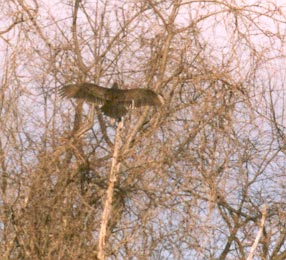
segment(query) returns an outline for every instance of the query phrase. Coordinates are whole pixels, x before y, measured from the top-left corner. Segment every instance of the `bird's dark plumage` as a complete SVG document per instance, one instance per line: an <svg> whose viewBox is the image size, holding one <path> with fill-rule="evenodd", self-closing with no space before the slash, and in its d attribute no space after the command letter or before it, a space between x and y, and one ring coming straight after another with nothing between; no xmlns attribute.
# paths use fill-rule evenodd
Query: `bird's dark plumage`
<svg viewBox="0 0 286 260"><path fill-rule="evenodd" d="M133 108L145 106L161 106L164 102L163 98L152 90L148 89L119 89L117 83L113 84L112 88L108 89L91 83L84 83L80 84L72 84L63 86L60 90L60 95L64 97L72 98L76 98L102 105L101 109L104 114L112 118L119 119L127 113L129 107Z"/></svg>

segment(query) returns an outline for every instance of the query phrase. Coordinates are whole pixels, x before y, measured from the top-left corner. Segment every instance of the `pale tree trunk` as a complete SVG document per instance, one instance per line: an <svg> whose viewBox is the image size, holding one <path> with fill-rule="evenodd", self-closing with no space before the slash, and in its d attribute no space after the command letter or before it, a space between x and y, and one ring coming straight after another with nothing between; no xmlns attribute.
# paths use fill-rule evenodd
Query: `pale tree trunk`
<svg viewBox="0 0 286 260"><path fill-rule="evenodd" d="M117 175L119 170L120 164L118 161L118 154L119 150L120 136L123 125L123 120L118 123L114 144L114 149L113 153L111 169L110 171L108 183L108 187L106 191L106 195L103 212L102 215L100 231L99 233L98 248L97 256L99 260L104 260L105 258L105 254L106 236L108 225L110 218L112 209L112 205L114 190L114 186L117 179Z"/></svg>
<svg viewBox="0 0 286 260"><path fill-rule="evenodd" d="M250 252L247 258L247 260L252 260L254 256L255 251L258 245L260 239L262 235L264 226L265 226L265 222L267 213L267 209L266 205L263 205L262 214L261 220L260 227L255 240L250 250Z"/></svg>

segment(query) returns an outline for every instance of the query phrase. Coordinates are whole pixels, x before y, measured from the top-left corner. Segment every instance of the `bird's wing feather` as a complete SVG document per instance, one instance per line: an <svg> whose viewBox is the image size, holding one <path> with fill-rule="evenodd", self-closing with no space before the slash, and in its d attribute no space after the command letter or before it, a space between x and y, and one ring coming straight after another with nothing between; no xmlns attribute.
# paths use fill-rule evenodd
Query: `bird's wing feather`
<svg viewBox="0 0 286 260"><path fill-rule="evenodd" d="M133 107L150 106L160 106L164 104L164 101L162 97L154 92L153 90L149 89L135 89L123 90L119 89L115 91L117 91L118 95L116 93L116 102L124 105Z"/></svg>
<svg viewBox="0 0 286 260"><path fill-rule="evenodd" d="M62 97L73 98L83 99L87 101L93 102L99 104L104 104L106 100L107 101L112 99L112 95L109 89L90 83L84 83L80 84L72 84L66 85L61 88L59 92Z"/></svg>

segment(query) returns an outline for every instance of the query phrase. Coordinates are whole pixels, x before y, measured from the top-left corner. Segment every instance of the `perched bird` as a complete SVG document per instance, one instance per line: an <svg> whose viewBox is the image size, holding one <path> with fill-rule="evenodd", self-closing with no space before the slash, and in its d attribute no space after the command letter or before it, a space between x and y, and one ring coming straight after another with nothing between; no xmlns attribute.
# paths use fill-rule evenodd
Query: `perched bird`
<svg viewBox="0 0 286 260"><path fill-rule="evenodd" d="M92 83L72 84L63 86L60 90L60 95L63 97L83 99L83 100L95 103L101 106L101 110L105 115L115 119L119 120L127 113L129 108L138 108L144 106L160 106L164 104L164 100L162 96L156 93L150 89L119 89L116 81L111 88L105 88Z"/></svg>

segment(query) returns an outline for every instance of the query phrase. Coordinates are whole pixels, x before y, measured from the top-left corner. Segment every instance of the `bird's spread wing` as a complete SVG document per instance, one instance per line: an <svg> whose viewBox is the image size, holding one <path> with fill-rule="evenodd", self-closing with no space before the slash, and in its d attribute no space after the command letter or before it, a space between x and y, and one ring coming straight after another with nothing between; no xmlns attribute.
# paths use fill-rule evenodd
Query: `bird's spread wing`
<svg viewBox="0 0 286 260"><path fill-rule="evenodd" d="M110 105L118 105L118 104L129 107L154 106L160 106L164 104L163 98L152 90L148 89L131 89L127 90L117 89L113 88L109 89L90 83L83 83L81 84L72 84L63 86L60 90L60 95L64 97L72 98L76 98L83 99L87 101L96 103L101 105L107 103L105 102L110 102Z"/></svg>
<svg viewBox="0 0 286 260"><path fill-rule="evenodd" d="M103 104L107 101L112 99L112 95L111 94L110 89L105 88L91 83L83 83L81 84L71 84L63 86L59 91L59 92L62 97L73 98L83 99L83 100L95 103L101 105Z"/></svg>
<svg viewBox="0 0 286 260"><path fill-rule="evenodd" d="M155 93L153 90L149 89L133 89L125 90L117 89L116 100L117 103L134 108L134 107L151 106L160 106L164 104L164 102L163 97Z"/></svg>

